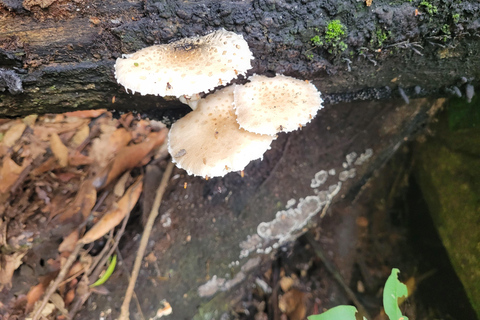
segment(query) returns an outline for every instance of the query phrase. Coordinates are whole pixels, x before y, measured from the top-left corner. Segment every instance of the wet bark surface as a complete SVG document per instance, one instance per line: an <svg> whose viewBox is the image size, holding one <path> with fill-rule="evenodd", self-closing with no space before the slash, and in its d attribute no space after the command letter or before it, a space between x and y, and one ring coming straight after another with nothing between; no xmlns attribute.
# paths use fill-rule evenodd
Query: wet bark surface
<svg viewBox="0 0 480 320"><path fill-rule="evenodd" d="M242 34L248 42L255 57L250 73L267 74L279 73L311 80L325 94L327 103L358 99L375 99L399 96L398 87L404 88L407 95L449 94L469 82L474 82L478 74L480 41L478 35L480 5L474 1L389 1L374 1L370 7L361 1L276 1L270 0L236 1L36 1L2 0L0 4L0 87L0 114L6 116L69 111L73 109L106 107L121 110L151 111L158 107L177 107L181 104L158 97L128 96L114 79L113 66L116 58L150 45L169 42L223 28ZM327 31L329 23L337 19L343 27L343 34L328 38ZM323 42L322 46L311 41L316 36Z"/></svg>

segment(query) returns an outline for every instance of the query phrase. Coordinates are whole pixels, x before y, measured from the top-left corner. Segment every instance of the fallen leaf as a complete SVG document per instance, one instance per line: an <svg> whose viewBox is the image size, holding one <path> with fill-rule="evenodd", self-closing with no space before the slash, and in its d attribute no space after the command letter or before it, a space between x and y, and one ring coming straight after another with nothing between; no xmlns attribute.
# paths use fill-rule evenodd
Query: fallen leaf
<svg viewBox="0 0 480 320"><path fill-rule="evenodd" d="M137 202L142 190L142 182L143 176L139 176L135 182L127 190L123 196L118 202L116 207L112 209L103 216L84 236L79 242L85 244L90 243L100 238L120 223L123 219L133 208Z"/></svg>
<svg viewBox="0 0 480 320"><path fill-rule="evenodd" d="M30 288L29 292L27 293L27 297L26 312L30 312L35 304L41 297L44 293L50 282L55 278L58 273L56 270L55 272L51 272L48 274L39 278L39 283L36 285Z"/></svg>
<svg viewBox="0 0 480 320"><path fill-rule="evenodd" d="M69 155L68 159L68 163L72 166L90 165L95 161L91 157L84 155L79 152L75 151L74 153Z"/></svg>
<svg viewBox="0 0 480 320"><path fill-rule="evenodd" d="M78 174L71 172L61 172L57 174L56 173L57 178L62 182L67 182L74 178L78 176Z"/></svg>
<svg viewBox="0 0 480 320"><path fill-rule="evenodd" d="M283 292L287 292L291 288L294 283L294 279L293 279L290 277L282 277L279 282Z"/></svg>
<svg viewBox="0 0 480 320"><path fill-rule="evenodd" d="M49 157L48 159L44 161L41 165L31 171L31 175L36 176L40 175L45 172L54 170L58 165L56 159L53 157Z"/></svg>
<svg viewBox="0 0 480 320"><path fill-rule="evenodd" d="M27 254L27 250L23 251L18 251L11 254L0 254L0 291L5 287L10 290L11 287L11 281L14 271L23 263L22 258Z"/></svg>
<svg viewBox="0 0 480 320"><path fill-rule="evenodd" d="M16 124L9 129L4 135L3 139L0 143L5 146L8 147L12 147L20 138L25 130L27 126L23 122L19 122L21 123Z"/></svg>
<svg viewBox="0 0 480 320"><path fill-rule="evenodd" d="M78 229L74 229L69 235L64 238L62 242L59 246L58 251L62 253L63 252L73 252L74 249L79 238L79 233Z"/></svg>
<svg viewBox="0 0 480 320"><path fill-rule="evenodd" d="M82 127L77 130L75 134L72 138L70 142L70 144L72 147L76 147L80 145L85 139L87 139L90 133L90 129L88 125L83 125Z"/></svg>
<svg viewBox="0 0 480 320"><path fill-rule="evenodd" d="M279 309L284 313L286 313L290 320L301 320L305 319L306 313L306 308L304 300L305 294L297 289L292 289L280 297L278 304Z"/></svg>
<svg viewBox="0 0 480 320"><path fill-rule="evenodd" d="M141 143L124 147L120 150L115 159L96 176L93 183L97 190L106 186L112 182L115 178L138 165L153 149L163 144L165 140L168 131L164 129L160 131L152 133Z"/></svg>
<svg viewBox="0 0 480 320"><path fill-rule="evenodd" d="M17 180L20 174L26 166L30 164L25 160L22 166L17 165L10 157L5 157L0 168L0 192L3 193L7 192L10 188Z"/></svg>
<svg viewBox="0 0 480 320"><path fill-rule="evenodd" d="M97 192L96 191L92 184L92 179L88 179L83 181L79 188L74 200L58 218L60 222L64 222L68 221L74 223L82 223L89 215L95 204L97 196Z"/></svg>
<svg viewBox="0 0 480 320"><path fill-rule="evenodd" d="M144 139L151 131L150 121L145 120L141 119L140 121L136 122L132 129L131 130L132 140L137 143L140 142L140 139Z"/></svg>
<svg viewBox="0 0 480 320"><path fill-rule="evenodd" d="M36 285L32 287L31 287L27 295L27 299L26 312L27 312L31 311L34 305L40 298L44 293L46 288L42 283L40 283Z"/></svg>
<svg viewBox="0 0 480 320"><path fill-rule="evenodd" d="M114 187L114 188L113 192L116 197L121 197L125 192L125 186L129 177L130 177L130 172L128 171L127 170L117 182Z"/></svg>
<svg viewBox="0 0 480 320"><path fill-rule="evenodd" d="M32 114L27 116L22 120L25 125L32 127L35 123L38 117L38 115L36 114Z"/></svg>
<svg viewBox="0 0 480 320"><path fill-rule="evenodd" d="M97 162L100 167L105 167L111 159L113 159L120 149L126 146L131 140L131 134L124 128L119 128L112 132L107 131L101 134L100 137L93 140L92 145L90 152L90 156Z"/></svg>
<svg viewBox="0 0 480 320"><path fill-rule="evenodd" d="M65 315L68 315L68 310L65 309L65 304L64 299L57 293L53 293L55 294L52 294L49 300L53 303L60 312Z"/></svg>
<svg viewBox="0 0 480 320"><path fill-rule="evenodd" d="M64 301L66 306L69 306L73 301L75 297L75 289L70 289L65 295Z"/></svg>
<svg viewBox="0 0 480 320"><path fill-rule="evenodd" d="M62 114L67 117L88 118L94 118L98 117L108 111L106 110L108 109L96 109L94 110L86 110L76 111L64 113Z"/></svg>
<svg viewBox="0 0 480 320"><path fill-rule="evenodd" d="M66 167L68 164L68 149L63 143L57 133L52 133L50 139L50 146L53 153L58 162L61 167Z"/></svg>

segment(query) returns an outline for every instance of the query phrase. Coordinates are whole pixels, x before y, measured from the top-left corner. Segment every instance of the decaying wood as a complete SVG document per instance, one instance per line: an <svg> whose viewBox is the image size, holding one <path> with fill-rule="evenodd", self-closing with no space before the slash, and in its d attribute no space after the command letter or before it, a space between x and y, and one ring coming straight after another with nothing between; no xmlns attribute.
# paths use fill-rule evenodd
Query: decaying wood
<svg viewBox="0 0 480 320"><path fill-rule="evenodd" d="M429 3L437 9L435 13L417 1L409 2L376 1L371 6L355 1L348 2L295 0L291 1L258 0L246 1L130 1L122 0L100 1L39 1L1 0L0 5L0 90L0 115L11 116L50 112L62 112L77 109L105 107L109 109L147 111L152 114L155 107L180 107L179 103L156 97L129 96L114 79L113 66L115 59L124 53L130 53L148 45L167 42L223 28L243 34L256 57L250 73L269 74L280 73L312 80L331 102L348 99L371 99L398 96L397 87L403 87L407 95L445 94L469 81L474 83L480 67L478 25L475 18L480 12L480 4L475 1L454 2L433 0ZM342 54L330 54L328 44L323 47L315 47L310 40L316 35L324 36L326 27L333 18L339 20L345 27L345 35L340 39L349 46Z"/></svg>

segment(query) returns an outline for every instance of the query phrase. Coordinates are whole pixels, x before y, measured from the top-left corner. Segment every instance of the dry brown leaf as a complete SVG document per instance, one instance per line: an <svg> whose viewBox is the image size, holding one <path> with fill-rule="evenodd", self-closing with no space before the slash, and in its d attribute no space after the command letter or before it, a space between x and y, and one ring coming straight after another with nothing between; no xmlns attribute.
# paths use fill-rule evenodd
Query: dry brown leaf
<svg viewBox="0 0 480 320"><path fill-rule="evenodd" d="M286 313L290 320L303 320L306 314L305 297L305 293L296 289L292 289L280 297L278 304L279 309L284 313Z"/></svg>
<svg viewBox="0 0 480 320"><path fill-rule="evenodd" d="M75 289L70 289L65 295L64 302L65 300L65 305L68 306L72 303L75 297Z"/></svg>
<svg viewBox="0 0 480 320"><path fill-rule="evenodd" d="M14 271L23 263L22 259L27 252L27 250L23 251L18 251L11 254L0 254L0 292L4 286L8 289L12 288L11 287L11 281Z"/></svg>
<svg viewBox="0 0 480 320"><path fill-rule="evenodd" d="M78 275L85 269L83 264L79 261L76 261L71 267L67 275L67 279L73 276Z"/></svg>
<svg viewBox="0 0 480 320"><path fill-rule="evenodd" d="M27 126L22 122L21 122L14 125L5 133L3 138L0 143L1 144L7 147L12 147L20 138L25 130Z"/></svg>
<svg viewBox="0 0 480 320"><path fill-rule="evenodd" d="M75 166L88 165L92 164L94 161L91 157L87 156L84 155L79 152L75 151L73 154L69 155L68 162L71 166Z"/></svg>
<svg viewBox="0 0 480 320"><path fill-rule="evenodd" d="M87 139L90 133L90 129L88 125L83 125L82 127L77 130L75 134L72 138L70 143L72 147L76 147L80 145L85 139Z"/></svg>
<svg viewBox="0 0 480 320"><path fill-rule="evenodd" d="M58 218L60 222L64 222L69 221L74 222L81 223L87 218L94 206L96 201L97 193L95 189L92 184L92 179L88 179L83 181L79 188L74 200Z"/></svg>
<svg viewBox="0 0 480 320"><path fill-rule="evenodd" d="M130 127L131 124L135 117L134 116L132 113L126 113L128 114L123 114L120 118L120 123L126 128Z"/></svg>
<svg viewBox="0 0 480 320"><path fill-rule="evenodd" d="M114 187L114 188L113 192L116 197L120 197L125 193L125 189L127 181L130 176L130 172L128 171L127 170L117 182Z"/></svg>
<svg viewBox="0 0 480 320"><path fill-rule="evenodd" d="M64 122L46 123L36 124L33 129L35 135L46 141L49 140L49 136L53 133L57 133L58 135L74 130L76 130L84 125L89 123L89 119L77 119L73 122Z"/></svg>
<svg viewBox="0 0 480 320"><path fill-rule="evenodd" d="M32 114L27 116L22 120L25 125L32 127L35 123L38 117L38 115L36 114Z"/></svg>
<svg viewBox="0 0 480 320"><path fill-rule="evenodd" d="M282 277L279 282L283 292L287 292L291 288L294 283L294 279L293 279L290 277Z"/></svg>
<svg viewBox="0 0 480 320"><path fill-rule="evenodd" d="M78 173L70 172L61 172L57 174L56 173L57 178L62 182L67 182L71 180L71 179L79 176L79 174Z"/></svg>
<svg viewBox="0 0 480 320"><path fill-rule="evenodd" d="M99 138L93 140L92 145L90 152L90 156L97 162L100 167L105 167L111 159L113 159L120 149L126 146L131 140L131 134L124 128L120 128L113 131L105 131L101 134Z"/></svg>
<svg viewBox="0 0 480 320"><path fill-rule="evenodd" d="M5 157L0 167L0 192L3 193L7 192L10 188L17 180L20 174L27 165L31 164L25 160L22 166L17 165L10 157Z"/></svg>
<svg viewBox="0 0 480 320"><path fill-rule="evenodd" d="M36 176L37 176L48 171L51 171L55 169L58 165L56 159L53 157L51 157L46 160L39 166L31 171L31 175Z"/></svg>
<svg viewBox="0 0 480 320"><path fill-rule="evenodd" d="M85 244L90 243L100 238L120 223L124 218L133 208L137 202L142 190L142 182L143 176L140 176L127 190L122 198L118 202L116 207L112 209L103 216L84 236L79 242Z"/></svg>
<svg viewBox="0 0 480 320"><path fill-rule="evenodd" d="M73 252L74 249L79 238L79 233L78 229L74 229L68 236L64 238L62 242L59 246L58 251L62 253L63 252Z"/></svg>
<svg viewBox="0 0 480 320"><path fill-rule="evenodd" d="M43 283L40 283L36 285L32 287L31 287L27 295L27 299L26 312L30 312L33 308L34 304L38 301L43 294L44 294L46 287Z"/></svg>
<svg viewBox="0 0 480 320"><path fill-rule="evenodd" d="M63 299L58 293L55 293L51 295L50 299L49 299L62 314L67 315L68 315L68 310L65 309L65 303Z"/></svg>
<svg viewBox="0 0 480 320"><path fill-rule="evenodd" d="M160 131L151 133L142 143L125 147L121 149L113 161L98 174L97 175L94 180L94 184L97 189L100 189L106 186L110 183L117 177L126 171L131 169L138 165L152 150L164 143L168 131L164 129Z"/></svg>
<svg viewBox="0 0 480 320"><path fill-rule="evenodd" d="M50 146L53 153L58 162L61 167L66 167L68 164L68 149L63 143L57 133L52 133L50 139Z"/></svg>
<svg viewBox="0 0 480 320"><path fill-rule="evenodd" d="M141 119L140 121L136 122L132 129L131 136L132 134L132 140L137 143L139 142L151 132L151 130L150 121L145 120Z"/></svg>
<svg viewBox="0 0 480 320"><path fill-rule="evenodd" d="M68 117L87 118L94 118L98 117L108 111L105 109L97 109L95 110L84 110L71 112L63 113L64 116Z"/></svg>

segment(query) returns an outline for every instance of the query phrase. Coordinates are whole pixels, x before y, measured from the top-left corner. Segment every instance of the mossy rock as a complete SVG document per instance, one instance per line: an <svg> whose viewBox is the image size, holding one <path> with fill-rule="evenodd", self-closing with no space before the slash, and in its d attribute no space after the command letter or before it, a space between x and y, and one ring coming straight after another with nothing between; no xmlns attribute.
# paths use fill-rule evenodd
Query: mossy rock
<svg viewBox="0 0 480 320"><path fill-rule="evenodd" d="M432 129L435 135L425 143L419 144L415 151L415 174L439 234L448 253L452 264L465 289L475 311L480 319L480 122L478 117L480 110L480 99L476 98L469 104L457 99L451 101L448 110L441 115L438 122Z"/></svg>

